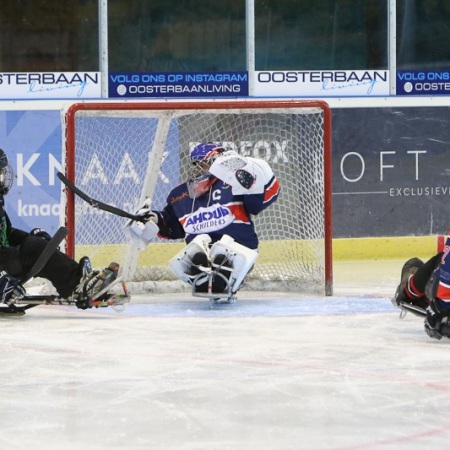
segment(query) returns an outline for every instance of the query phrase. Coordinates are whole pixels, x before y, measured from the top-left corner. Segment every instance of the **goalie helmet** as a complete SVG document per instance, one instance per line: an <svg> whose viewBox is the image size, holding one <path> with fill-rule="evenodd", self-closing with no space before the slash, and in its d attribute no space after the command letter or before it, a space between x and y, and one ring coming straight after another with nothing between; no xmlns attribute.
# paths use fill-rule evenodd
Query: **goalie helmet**
<svg viewBox="0 0 450 450"><path fill-rule="evenodd" d="M12 168L9 164L7 156L5 152L0 148L0 195L6 195L9 191L13 184L14 173Z"/></svg>
<svg viewBox="0 0 450 450"><path fill-rule="evenodd" d="M216 179L213 175L209 173L209 169L218 156L225 151L223 147L214 143L209 142L197 145L192 150L189 157L191 165L189 172L189 178L187 184L189 194L191 198L196 198L208 192L210 188Z"/></svg>

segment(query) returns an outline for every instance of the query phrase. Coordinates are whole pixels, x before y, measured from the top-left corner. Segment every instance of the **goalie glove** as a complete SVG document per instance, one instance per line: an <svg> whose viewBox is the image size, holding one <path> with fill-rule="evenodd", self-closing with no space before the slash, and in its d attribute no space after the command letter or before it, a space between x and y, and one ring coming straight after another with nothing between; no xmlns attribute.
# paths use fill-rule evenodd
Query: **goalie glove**
<svg viewBox="0 0 450 450"><path fill-rule="evenodd" d="M263 193L266 184L271 180L274 175L272 170L267 162L261 159L249 157L243 157L233 151L228 151L216 159L209 170L209 172L231 186L233 195L259 194Z"/></svg>
<svg viewBox="0 0 450 450"><path fill-rule="evenodd" d="M143 251L153 238L157 237L159 232L159 228L153 220L149 220L145 223L131 220L125 225L124 230L130 239L132 243L136 245L139 250Z"/></svg>
<svg viewBox="0 0 450 450"><path fill-rule="evenodd" d="M150 199L147 199L139 210L135 214L136 216L140 216L144 219L143 223L142 221L131 220L126 223L124 230L127 235L133 244L135 244L140 251L144 250L151 240L153 240L159 234L158 219L158 215L150 209Z"/></svg>
<svg viewBox="0 0 450 450"><path fill-rule="evenodd" d="M157 214L152 211L150 207L151 200L147 199L142 206L138 211L136 211L135 215L143 218L144 222L147 222L151 220L157 225L158 223L158 218Z"/></svg>

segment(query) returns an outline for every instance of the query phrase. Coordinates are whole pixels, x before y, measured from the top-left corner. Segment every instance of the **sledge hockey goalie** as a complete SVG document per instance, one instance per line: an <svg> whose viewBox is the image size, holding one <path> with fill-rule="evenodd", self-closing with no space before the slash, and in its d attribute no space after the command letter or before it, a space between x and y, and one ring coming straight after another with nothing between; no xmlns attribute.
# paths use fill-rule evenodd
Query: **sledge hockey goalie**
<svg viewBox="0 0 450 450"><path fill-rule="evenodd" d="M448 323L450 315L450 236L448 236L443 251L437 254L424 263L421 259L415 257L410 259L404 264L401 275L401 280L392 303L402 309L402 317L407 312L411 312L416 315L424 318L424 328L429 337L440 340L444 336L450 338L450 329Z"/></svg>
<svg viewBox="0 0 450 450"><path fill-rule="evenodd" d="M280 184L267 162L261 159L241 156L236 151L227 151L219 145L209 142L196 145L189 154L190 167L188 180L178 185L168 194L166 206L160 211L152 210L148 201L135 214L146 218L147 222L129 221L125 228L132 241L142 250L155 237L170 239L185 239L187 246L170 260L169 265L174 274L180 279L192 286L192 293L196 296L206 296L215 301L224 300L229 302L233 301L246 276L253 267L258 255L258 238L252 218L277 200L280 190Z"/></svg>

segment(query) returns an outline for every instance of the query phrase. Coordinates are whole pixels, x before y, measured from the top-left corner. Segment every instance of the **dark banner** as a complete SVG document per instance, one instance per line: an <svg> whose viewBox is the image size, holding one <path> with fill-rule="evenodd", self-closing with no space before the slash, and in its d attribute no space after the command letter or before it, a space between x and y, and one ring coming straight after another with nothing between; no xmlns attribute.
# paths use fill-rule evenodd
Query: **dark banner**
<svg viewBox="0 0 450 450"><path fill-rule="evenodd" d="M333 109L333 223L334 237L400 236L439 234L447 231L450 227L450 108L393 108Z"/></svg>

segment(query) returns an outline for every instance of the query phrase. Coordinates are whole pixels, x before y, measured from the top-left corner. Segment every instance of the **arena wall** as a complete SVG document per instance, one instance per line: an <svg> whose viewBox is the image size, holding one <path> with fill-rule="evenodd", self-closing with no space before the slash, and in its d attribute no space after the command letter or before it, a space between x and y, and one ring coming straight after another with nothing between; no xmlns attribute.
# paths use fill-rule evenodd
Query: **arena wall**
<svg viewBox="0 0 450 450"><path fill-rule="evenodd" d="M332 108L333 182L333 211L334 259L367 259L404 258L413 254L426 257L436 250L436 235L446 233L449 228L450 206L450 159L448 154L450 110L447 97L374 97L368 98L324 98ZM53 232L58 226L60 185L53 173L60 168L63 137L61 111L70 105L71 101L36 101L4 101L0 103L0 120L5 150L14 154L12 163L16 173L16 185L7 199L13 222L26 228L41 226Z"/></svg>

